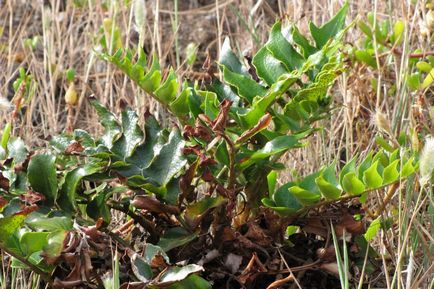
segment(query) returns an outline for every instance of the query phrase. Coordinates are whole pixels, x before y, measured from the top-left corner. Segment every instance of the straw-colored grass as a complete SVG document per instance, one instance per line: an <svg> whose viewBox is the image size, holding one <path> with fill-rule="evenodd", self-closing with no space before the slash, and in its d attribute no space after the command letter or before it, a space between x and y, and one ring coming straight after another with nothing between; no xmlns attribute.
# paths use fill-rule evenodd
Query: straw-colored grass
<svg viewBox="0 0 434 289"><path fill-rule="evenodd" d="M68 86L65 74L70 67L76 71L76 87L79 97L78 105L74 109L73 127L97 132L100 128L96 115L85 101L91 93L115 111L120 111L120 102L124 101L143 114L148 109L167 125L172 124L169 115L154 101L125 77L120 71L95 57L93 53L104 18L112 18L119 27L125 46L137 45L139 35L133 21L133 9L123 1L118 1L88 0L48 0L44 1L0 0L0 96L11 100L14 95L12 84L21 66L34 78L35 94L25 109L15 132L30 145L45 146L49 137L66 129L67 117L64 94ZM409 133L419 125L415 109L427 110L434 95L409 93L404 77L408 71L408 53L418 48L425 52L434 49L432 34L424 35L421 31L429 12L425 1L359 0L350 2L348 22L358 18L363 19L369 11L375 13L379 19L404 20L406 24L404 41L399 49L404 55L388 58L394 65L393 71L376 70L357 64L340 77L333 90L337 110L330 121L324 123L325 132L310 139L311 145L285 157L289 169L280 175L282 181L292 178L291 174L305 175L317 169L323 164L338 158L345 160L374 146L373 137L383 133L371 122L372 115L379 111L384 113L394 132L401 131ZM147 53L157 52L163 67L175 66L179 75L200 79L201 66L207 55L216 62L222 40L227 36L240 54L254 52L260 44L266 42L271 25L280 17L298 23L306 32L309 19L317 23L324 22L340 8L344 1L332 0L181 0L146 0L144 44ZM383 216L395 215L398 220L397 226L380 234L373 244L382 255L383 271L380 276L364 276L364 280L371 282L373 287L396 288L428 288L434 276L434 259L433 194L422 190L411 181L399 187L387 209L382 212ZM185 62L185 49L190 42L199 45L197 61L191 69ZM17 274L16 288L30 288L32 279L26 280L20 270L13 272L3 263L3 274ZM361 46L361 32L354 28L347 36L348 45ZM382 203L383 195L371 195L368 206L376 206ZM25 40L38 37L37 46L33 49L24 46ZM3 110L0 114L0 128L9 119L9 113ZM385 93L392 85L396 85L394 93L389 96ZM372 88L371 79L377 79L377 86ZM384 57L377 54L377 61L383 61Z"/></svg>

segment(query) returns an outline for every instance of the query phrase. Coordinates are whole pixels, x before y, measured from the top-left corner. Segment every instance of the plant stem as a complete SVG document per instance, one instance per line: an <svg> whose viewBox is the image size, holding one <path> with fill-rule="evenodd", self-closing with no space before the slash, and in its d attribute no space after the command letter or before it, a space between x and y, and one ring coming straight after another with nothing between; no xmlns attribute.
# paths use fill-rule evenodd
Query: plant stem
<svg viewBox="0 0 434 289"><path fill-rule="evenodd" d="M9 250L2 245L0 243L0 250L2 250L11 256L17 259L21 262L26 265L34 272L40 275L45 282L50 285L51 288L52 284L51 276L39 268L35 265L30 262L24 257L17 254Z"/></svg>
<svg viewBox="0 0 434 289"><path fill-rule="evenodd" d="M375 218L382 214L382 213L387 205L389 203L396 191L399 187L399 182L395 183L389 188L389 189L386 195L379 208L376 212L374 216Z"/></svg>

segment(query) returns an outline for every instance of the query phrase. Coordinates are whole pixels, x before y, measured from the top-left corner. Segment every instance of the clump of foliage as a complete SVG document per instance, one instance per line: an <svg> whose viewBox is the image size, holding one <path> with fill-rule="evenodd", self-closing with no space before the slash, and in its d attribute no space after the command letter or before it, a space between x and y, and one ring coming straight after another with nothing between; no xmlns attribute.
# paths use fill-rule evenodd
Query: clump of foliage
<svg viewBox="0 0 434 289"><path fill-rule="evenodd" d="M44 152L28 151L21 139L10 136L10 129L4 130L1 143L0 192L0 248L12 256L12 266L29 269L39 274L45 283L57 288L91 287L122 288L209 288L230 281L229 276L240 286L268 285L273 282L272 275L293 273L275 267L272 261L279 250L272 244L283 244L284 249L296 245L287 238L299 229L299 219L324 213L330 205L339 206L340 217L331 222L331 227L340 237L347 232L359 237L365 232L363 225L364 214L357 221L353 216L364 212L349 205L347 201L357 199L364 203L369 192L388 189L384 204L392 197L401 182L413 174L417 167L416 157L404 147L405 141L395 144L382 139L383 148L368 153L366 157L348 161L339 172L335 162L312 174L279 186L277 180L279 172L287 166L278 161L289 151L308 145L307 138L321 130L320 120L328 118L333 108L332 96L327 93L335 80L346 68L343 41L345 18L348 7L347 3L330 21L320 27L310 23L311 38L306 38L294 25L283 28L282 22L277 22L273 27L268 41L245 66L232 50L226 39L218 62L221 80L209 71L211 81L205 87L178 80L174 71L161 72L157 56L153 56L149 66L145 52L119 49L110 54L114 47L102 38L100 57L119 67L131 80L166 107L178 120L173 128L162 128L152 114L145 115L145 123L142 127L138 115L127 107L118 118L94 97L90 102L100 118L105 133L97 138L83 130L52 137L51 148ZM367 243L379 228L379 218L357 242L361 249L359 258L363 258L369 247ZM312 268L330 270L330 257L320 253ZM124 224L113 224L113 210L126 215L129 221ZM226 265L225 269L216 269L215 260L238 265ZM377 218L380 212L374 210L368 218Z"/></svg>

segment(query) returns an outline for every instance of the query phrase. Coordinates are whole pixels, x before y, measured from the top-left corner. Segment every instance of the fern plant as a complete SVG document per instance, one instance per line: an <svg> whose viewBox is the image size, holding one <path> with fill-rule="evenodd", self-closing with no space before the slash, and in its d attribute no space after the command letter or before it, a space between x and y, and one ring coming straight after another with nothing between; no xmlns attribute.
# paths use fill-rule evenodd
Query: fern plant
<svg viewBox="0 0 434 289"><path fill-rule="evenodd" d="M119 281L119 262L131 269L133 277L122 280L127 285L132 282L140 288L210 288L210 283L197 274L205 269L194 256L182 258L180 247L195 251L193 244L208 245L207 236L213 240L211 246L218 248L221 236L238 236L242 226L258 219L266 207L279 214L273 235L263 237L282 240L290 220L325 205L346 201L351 198L366 198L368 192L390 186L389 194L393 194L397 183L414 173L417 165L413 156L402 148L389 146L358 161L354 158L337 174L334 163L307 177L287 183L277 188L277 175L286 165L278 161L287 152L307 145L307 138L319 130L318 120L327 118L333 108L332 98L327 92L345 68L342 40L345 31L344 24L348 3L334 17L320 28L310 23L311 39L301 34L296 26L283 27L280 21L274 25L267 43L254 55L251 66L246 66L231 49L228 39L222 46L219 62L221 80L213 77L211 84L203 90L196 83L180 82L171 68L165 77L154 54L148 66L145 53L119 49L113 53L103 52L99 56L115 65L141 88L165 106L179 121L180 128L165 129L161 127L152 115L147 115L143 128L134 110L126 109L118 118L94 98L89 99L100 118L105 131L101 137L94 137L84 130L52 137L50 151L30 155L22 142L4 132L2 142L3 151L1 172L0 223L0 248L14 257L12 264L33 270L52 286L62 288L84 285L109 287ZM114 255L109 249L113 241L126 259L120 260L115 256L113 274L100 275L110 269L96 261ZM133 223L140 224L146 243L139 248L129 240ZM121 211L131 219L125 227L113 228L111 210ZM189 259L183 266L176 262Z"/></svg>

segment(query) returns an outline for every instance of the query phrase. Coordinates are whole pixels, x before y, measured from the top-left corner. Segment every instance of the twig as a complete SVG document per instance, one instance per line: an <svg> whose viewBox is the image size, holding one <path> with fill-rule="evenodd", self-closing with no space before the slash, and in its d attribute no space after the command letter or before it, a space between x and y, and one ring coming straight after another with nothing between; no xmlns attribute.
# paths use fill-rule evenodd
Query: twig
<svg viewBox="0 0 434 289"><path fill-rule="evenodd" d="M108 205L110 208L115 210L120 211L126 214L133 219L136 223L140 224L143 228L149 232L150 236L149 235L150 242L157 241L158 239L158 235L154 224L143 216L135 214L134 212L130 211L128 207L123 206L112 202L108 203Z"/></svg>
<svg viewBox="0 0 434 289"><path fill-rule="evenodd" d="M380 215L381 215L385 208L392 198L396 191L399 187L399 182L395 183L389 188L389 189L386 195L379 208L376 212L374 216L376 218Z"/></svg>

